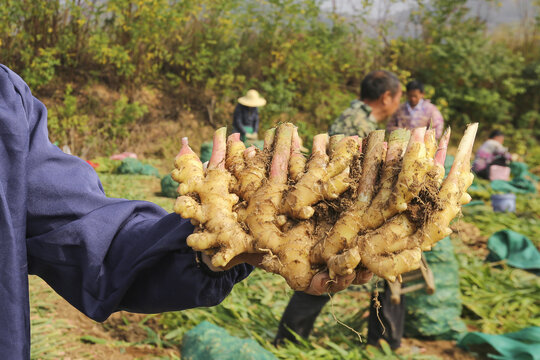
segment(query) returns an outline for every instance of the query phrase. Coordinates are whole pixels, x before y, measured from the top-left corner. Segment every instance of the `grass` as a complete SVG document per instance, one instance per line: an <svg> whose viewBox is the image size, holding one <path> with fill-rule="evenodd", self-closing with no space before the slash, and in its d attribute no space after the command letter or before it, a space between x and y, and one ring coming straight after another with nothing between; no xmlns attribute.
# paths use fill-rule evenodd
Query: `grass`
<svg viewBox="0 0 540 360"><path fill-rule="evenodd" d="M51 360L61 358L65 353L68 347L76 347L76 341L69 334L70 326L64 321L55 319L54 315L54 292L50 287L41 288L32 285L40 280L33 276L29 278L30 286L34 289L40 288L40 291L35 291L30 293L31 346L31 359Z"/></svg>
<svg viewBox="0 0 540 360"><path fill-rule="evenodd" d="M540 277L526 271L509 267L505 265L489 264L474 256L460 255L460 281L464 310L463 316L468 324L480 331L492 334L499 334L517 331L530 326L540 326L540 302Z"/></svg>
<svg viewBox="0 0 540 360"><path fill-rule="evenodd" d="M126 175L106 174L100 173L100 178L106 193L108 197L122 198L132 200L143 200L152 202L162 207L169 212L173 212L174 199L163 197L161 194L160 179L152 176L140 175Z"/></svg>
<svg viewBox="0 0 540 360"><path fill-rule="evenodd" d="M464 207L462 211L465 216L461 219L478 227L484 236L489 236L498 231L506 229L510 229L526 236L538 247L540 247L540 207L536 204L540 203L538 195L533 195L527 199L524 197L518 197L516 207L516 213L497 213L493 212L490 205L481 205L468 207Z"/></svg>
<svg viewBox="0 0 540 360"><path fill-rule="evenodd" d="M165 314L162 319L162 323L166 326L165 337L179 343L184 333L202 321L206 320L224 328L235 336L254 339L277 356L284 359L288 358L307 359L329 359L342 358L346 352L350 355L344 358L362 358L360 351L363 346L357 335L335 321L331 312L331 306L326 306L315 324L314 342L287 346L276 349L271 343L275 335L281 315L292 293L283 279L279 277L257 269L247 280L235 286L231 294L221 305L207 309L196 309ZM342 321L357 329L365 330L365 321L361 316L367 309L369 298L369 294L355 291L345 291L333 297L335 316Z"/></svg>

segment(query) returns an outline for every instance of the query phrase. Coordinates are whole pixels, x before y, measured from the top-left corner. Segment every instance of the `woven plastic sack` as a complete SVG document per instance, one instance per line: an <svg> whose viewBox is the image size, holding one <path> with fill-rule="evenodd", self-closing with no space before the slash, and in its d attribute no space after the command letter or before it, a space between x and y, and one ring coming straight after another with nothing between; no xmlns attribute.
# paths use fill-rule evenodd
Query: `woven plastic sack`
<svg viewBox="0 0 540 360"><path fill-rule="evenodd" d="M177 189L179 185L172 177L170 174L166 174L161 180L161 190L162 196L163 196L171 198L175 198L178 196Z"/></svg>
<svg viewBox="0 0 540 360"><path fill-rule="evenodd" d="M159 177L159 172L156 168L151 165L141 163L139 160L131 158L125 158L117 169L116 172L120 174L134 174L147 175Z"/></svg>
<svg viewBox="0 0 540 360"><path fill-rule="evenodd" d="M424 252L424 256L430 265L436 263L443 263L447 265L453 269L458 267L458 263L456 258L455 258L453 245L449 237L448 237L438 242L433 246L431 251ZM456 275L456 279L458 278Z"/></svg>
<svg viewBox="0 0 540 360"><path fill-rule="evenodd" d="M225 329L205 321L203 321L184 335L181 354L183 360L278 360L274 355L262 347L255 341L251 339L243 339L232 336L227 333Z"/></svg>
<svg viewBox="0 0 540 360"><path fill-rule="evenodd" d="M423 289L405 295L406 311L405 336L447 340L455 339L467 329L460 317L462 306L459 287L459 267L453 251L451 240L447 237L439 242L431 251L425 253L426 259L434 275L436 289L434 294L428 295Z"/></svg>

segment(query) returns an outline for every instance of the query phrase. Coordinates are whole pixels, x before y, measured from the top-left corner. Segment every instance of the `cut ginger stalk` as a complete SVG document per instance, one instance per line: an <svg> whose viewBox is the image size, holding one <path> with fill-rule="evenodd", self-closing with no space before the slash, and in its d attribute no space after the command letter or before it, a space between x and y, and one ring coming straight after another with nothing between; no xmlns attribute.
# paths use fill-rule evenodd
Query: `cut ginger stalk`
<svg viewBox="0 0 540 360"><path fill-rule="evenodd" d="M261 265L268 271L281 274L293 289L304 289L308 287L312 277L316 273L311 268L309 260L309 251L313 244L311 233L313 229L311 222L303 222L285 232L280 227L277 221L278 211L282 200L283 194L287 187L289 161L291 154L291 147L294 130L293 124L283 124L278 128L274 142L274 155L271 165L268 180L252 197L247 208L247 213L251 214L246 218L246 224L255 236L255 248L259 251L266 253Z"/></svg>

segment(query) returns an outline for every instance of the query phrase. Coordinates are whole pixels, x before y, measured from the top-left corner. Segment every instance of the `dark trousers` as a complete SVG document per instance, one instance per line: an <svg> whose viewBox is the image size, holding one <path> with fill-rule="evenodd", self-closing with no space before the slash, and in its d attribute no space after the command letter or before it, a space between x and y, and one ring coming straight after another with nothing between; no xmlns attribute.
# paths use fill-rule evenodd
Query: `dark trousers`
<svg viewBox="0 0 540 360"><path fill-rule="evenodd" d="M293 331L302 337L307 339L311 332L315 321L324 306L331 299L326 295L317 296L308 294L301 292L295 292L292 297L283 315L279 325L274 344L279 345L286 339L293 342L297 342L295 337L289 329ZM372 295L368 324L368 344L377 345L379 339L384 339L394 349L399 348L401 344L401 339L403 335L405 312L405 301L404 296L401 296L401 301L399 305L392 304L390 290L385 280L385 291L379 294L377 298L381 305L377 316L377 310L375 307L375 302Z"/></svg>

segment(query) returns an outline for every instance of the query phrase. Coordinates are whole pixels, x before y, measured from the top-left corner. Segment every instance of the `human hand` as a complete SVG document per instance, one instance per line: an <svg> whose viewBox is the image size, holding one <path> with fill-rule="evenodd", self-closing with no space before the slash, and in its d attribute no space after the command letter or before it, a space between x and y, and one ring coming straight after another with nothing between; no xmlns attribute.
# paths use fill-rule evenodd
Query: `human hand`
<svg viewBox="0 0 540 360"><path fill-rule="evenodd" d="M357 270L357 273L339 277L335 279L330 279L328 272L320 272L314 275L308 288L303 291L312 295L321 295L325 293L333 293L341 291L345 289L352 284L360 285L369 282L373 276L372 272L366 269ZM228 270L237 265L244 263L250 264L255 267L261 267L264 255L265 254L254 253L256 254L246 253L239 255L234 258L224 267L216 267L212 265L211 258L207 255L203 253L202 256L202 260L210 270L217 272Z"/></svg>
<svg viewBox="0 0 540 360"><path fill-rule="evenodd" d="M356 274L351 274L343 276L339 276L334 279L331 279L327 271L316 274L312 279L310 285L304 292L311 295L321 295L325 293L333 293L341 291L345 289L352 284L360 285L369 282L373 276L372 272L366 269L358 270Z"/></svg>

